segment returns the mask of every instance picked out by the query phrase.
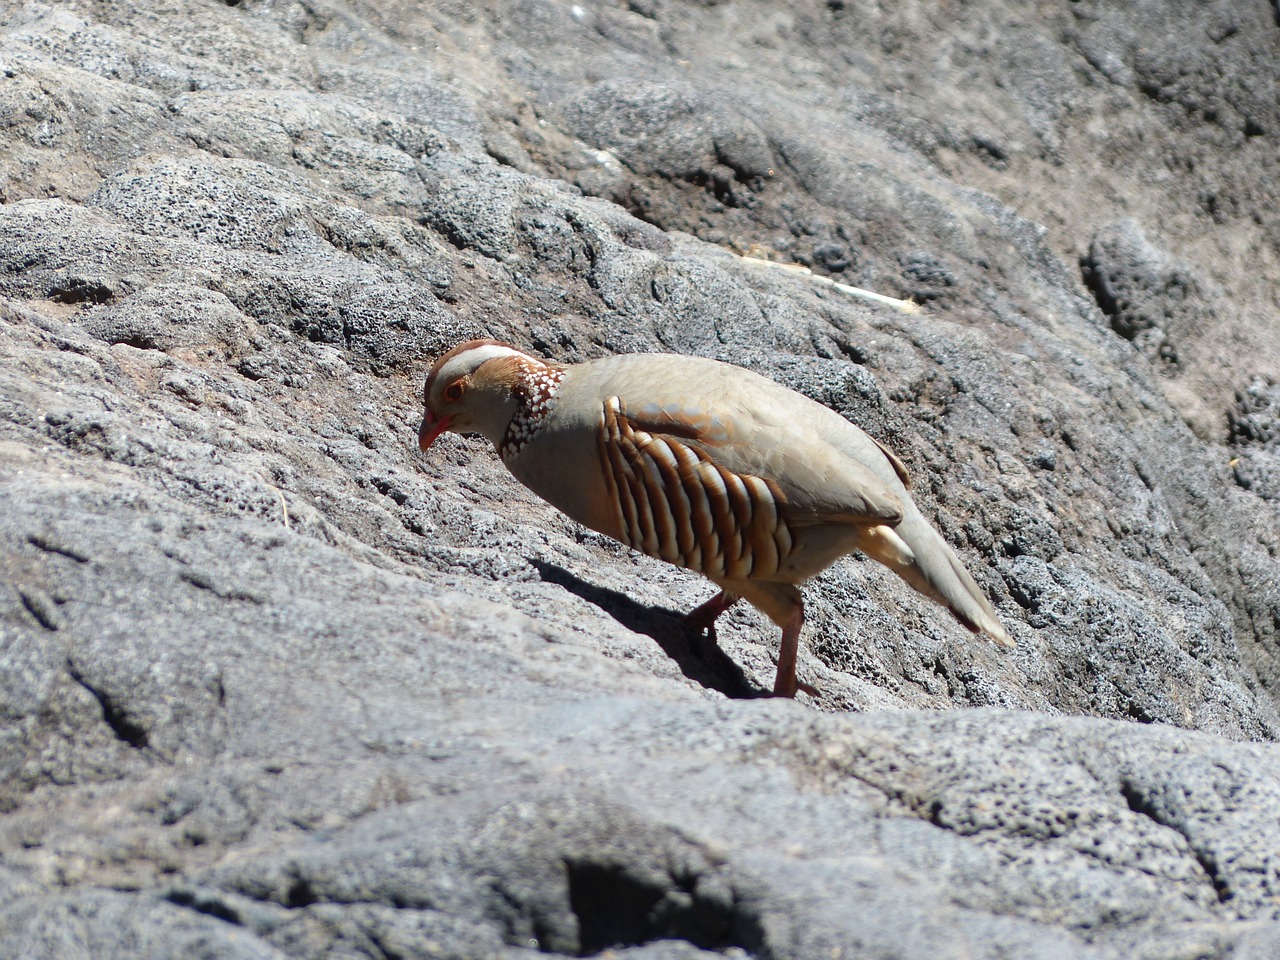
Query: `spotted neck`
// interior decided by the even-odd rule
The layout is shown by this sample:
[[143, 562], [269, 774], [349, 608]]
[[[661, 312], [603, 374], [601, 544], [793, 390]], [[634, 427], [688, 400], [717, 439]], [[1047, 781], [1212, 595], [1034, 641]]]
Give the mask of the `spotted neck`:
[[499, 448], [500, 457], [506, 462], [519, 455], [528, 443], [536, 437], [555, 407], [560, 386], [565, 374], [563, 369], [530, 359], [519, 365], [513, 388], [519, 402], [517, 410], [508, 425]]

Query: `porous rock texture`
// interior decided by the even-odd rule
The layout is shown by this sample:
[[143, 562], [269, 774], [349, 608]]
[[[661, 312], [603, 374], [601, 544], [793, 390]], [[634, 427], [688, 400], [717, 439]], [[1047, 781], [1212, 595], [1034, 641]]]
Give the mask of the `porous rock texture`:
[[[362, 0], [13, 0], [0, 14], [0, 957], [463, 958], [557, 955], [641, 958], [1259, 958], [1280, 956], [1280, 203], [1280, 13], [1262, 0], [940, 4], [923, 0], [529, 0], [427, 3]], [[711, 586], [576, 527], [514, 483], [481, 440], [445, 436], [425, 459], [415, 447], [422, 378], [433, 355], [471, 336], [495, 336], [564, 362], [634, 350], [697, 353], [752, 367], [835, 408], [896, 449], [914, 474], [918, 502], [960, 552], [1018, 642], [1014, 652], [981, 642], [874, 563], [850, 557], [810, 585], [799, 673], [822, 697], [769, 700], [778, 630], [746, 608], [725, 615], [714, 645], [680, 621]], [[921, 305], [908, 314], [736, 256], [749, 251]]]

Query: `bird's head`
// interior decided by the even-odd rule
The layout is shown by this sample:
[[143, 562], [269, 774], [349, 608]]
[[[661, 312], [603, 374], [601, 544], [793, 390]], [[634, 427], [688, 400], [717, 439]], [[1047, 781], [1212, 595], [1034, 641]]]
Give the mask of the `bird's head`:
[[497, 447], [522, 403], [522, 382], [530, 365], [545, 366], [543, 362], [496, 340], [474, 340], [460, 344], [438, 359], [427, 376], [424, 393], [425, 411], [419, 434], [420, 450], [427, 451], [433, 441], [443, 432], [483, 434]]

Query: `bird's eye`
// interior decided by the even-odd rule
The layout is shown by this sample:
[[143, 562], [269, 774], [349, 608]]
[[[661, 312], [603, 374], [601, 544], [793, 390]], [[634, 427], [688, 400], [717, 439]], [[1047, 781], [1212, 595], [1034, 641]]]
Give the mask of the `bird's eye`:
[[447, 386], [444, 391], [444, 398], [452, 402], [455, 402], [461, 399], [464, 391], [463, 385], [461, 381], [455, 381]]

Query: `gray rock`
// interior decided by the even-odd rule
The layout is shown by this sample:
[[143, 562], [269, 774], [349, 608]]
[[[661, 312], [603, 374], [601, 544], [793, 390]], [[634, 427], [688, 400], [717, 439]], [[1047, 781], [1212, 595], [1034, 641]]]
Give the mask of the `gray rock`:
[[233, 958], [247, 960], [280, 960], [287, 955], [235, 925], [228, 924], [223, 917], [208, 916], [180, 905], [113, 892], [101, 891], [27, 899], [0, 910], [0, 955], [42, 960], [137, 956], [161, 958]]
[[1135, 220], [1128, 219], [1102, 227], [1095, 235], [1084, 263], [1084, 278], [1115, 332], [1133, 343], [1154, 362], [1176, 367], [1180, 364], [1178, 341], [1201, 325], [1212, 325], [1212, 294], [1188, 267], [1151, 245]]
[[[1279, 39], [1268, 4], [1074, 4], [1061, 10], [687, 2], [460, 4], [194, 4], [178, 8], [32, 0], [0, 15], [0, 957], [616, 957], [1269, 957], [1277, 952], [1280, 589], [1274, 300]], [[649, 349], [741, 363], [830, 406], [894, 447], [912, 470], [917, 501], [959, 551], [1019, 643], [1011, 654], [977, 641], [885, 570], [855, 556], [811, 583], [799, 671], [823, 696], [784, 703], [765, 698], [778, 631], [748, 608], [726, 613], [714, 644], [681, 621], [712, 587], [573, 525], [514, 483], [480, 440], [445, 436], [424, 459], [414, 447], [425, 364], [456, 341], [494, 335], [564, 361]], [[924, 304], [905, 314], [732, 252], [797, 261], [830, 278]]]
[[1240, 486], [1270, 501], [1280, 500], [1280, 385], [1258, 379], [1236, 395], [1236, 407], [1228, 412], [1228, 439], [1235, 448], [1236, 454], [1232, 461], [1234, 475]]

